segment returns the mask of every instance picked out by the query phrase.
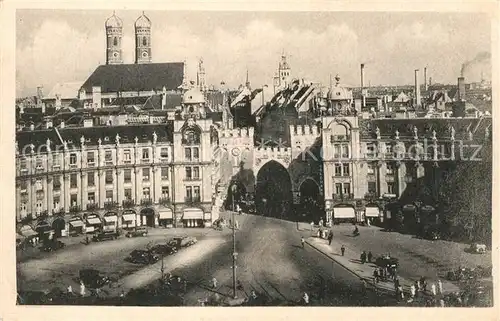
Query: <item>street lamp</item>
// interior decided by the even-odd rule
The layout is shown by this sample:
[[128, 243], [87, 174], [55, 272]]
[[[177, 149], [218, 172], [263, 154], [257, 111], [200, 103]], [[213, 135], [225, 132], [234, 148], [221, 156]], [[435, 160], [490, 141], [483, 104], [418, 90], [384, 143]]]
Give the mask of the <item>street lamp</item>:
[[233, 273], [233, 298], [235, 299], [237, 298], [236, 289], [236, 259], [238, 254], [237, 254], [236, 250], [235, 231], [235, 196], [237, 189], [237, 185], [233, 184], [231, 188], [232, 194], [232, 219], [233, 225], [232, 227], [233, 231], [232, 235], [233, 245], [233, 251], [232, 255], [233, 259], [232, 269]]

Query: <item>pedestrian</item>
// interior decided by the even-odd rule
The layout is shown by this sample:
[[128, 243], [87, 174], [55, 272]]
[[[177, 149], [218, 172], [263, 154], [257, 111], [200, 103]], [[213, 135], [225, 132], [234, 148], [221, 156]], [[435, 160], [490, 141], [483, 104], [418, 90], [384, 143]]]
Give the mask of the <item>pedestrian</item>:
[[321, 219], [320, 218], [318, 226], [319, 225], [321, 227], [323, 227], [323, 220]]
[[343, 244], [341, 247], [341, 255], [344, 256], [345, 252], [345, 247]]
[[367, 256], [369, 264], [370, 263], [371, 263], [373, 256], [372, 252], [370, 251], [369, 251]]
[[363, 264], [367, 261], [366, 260], [367, 255], [365, 251], [363, 251], [360, 257], [362, 265]]
[[410, 287], [410, 299], [412, 302], [415, 297], [416, 292], [416, 288], [414, 284], [413, 283]]
[[310, 224], [311, 228], [311, 231], [315, 230], [314, 229], [314, 223], [312, 220]]
[[434, 297], [437, 295], [436, 285], [433, 283], [431, 285], [431, 292]]
[[327, 244], [331, 245], [333, 238], [333, 234], [330, 230], [329, 236], [328, 234], [328, 239], [329, 243]]
[[83, 282], [84, 281], [80, 281], [80, 294], [81, 296], [85, 296], [85, 286]]
[[404, 300], [404, 293], [403, 289], [401, 285], [398, 285], [398, 287], [397, 291], [399, 294], [399, 298], [402, 300]]
[[72, 287], [70, 284], [67, 288], [67, 292], [70, 294], [74, 293], [73, 292]]
[[307, 305], [308, 303], [309, 305], [309, 297], [307, 293], [305, 291], [302, 297], [303, 301], [303, 303]]
[[239, 225], [238, 221], [235, 221], [235, 229], [239, 229]]
[[375, 268], [373, 274], [375, 283], [378, 283], [379, 281], [379, 273], [377, 268]]
[[441, 294], [442, 296], [443, 292], [443, 284], [441, 280], [439, 278], [437, 282], [438, 284], [438, 288], [439, 294]]
[[217, 288], [217, 280], [214, 276], [214, 278], [212, 278], [212, 288], [215, 289]]
[[441, 307], [445, 307], [445, 302], [442, 298], [439, 300], [440, 306]]
[[385, 272], [384, 274], [384, 270], [381, 266], [379, 269], [379, 278], [383, 281], [385, 281], [386, 277]]
[[303, 250], [305, 247], [305, 241], [303, 237], [301, 237], [301, 243]]

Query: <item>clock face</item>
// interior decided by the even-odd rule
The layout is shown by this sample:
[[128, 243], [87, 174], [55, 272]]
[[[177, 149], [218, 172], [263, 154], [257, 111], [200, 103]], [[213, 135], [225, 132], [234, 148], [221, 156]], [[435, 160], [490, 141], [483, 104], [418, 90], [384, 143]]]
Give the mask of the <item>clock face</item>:
[[147, 58], [148, 54], [147, 52], [143, 52], [142, 55], [143, 58]]
[[113, 57], [117, 58], [118, 57], [118, 53], [116, 52], [114, 52], [113, 55]]

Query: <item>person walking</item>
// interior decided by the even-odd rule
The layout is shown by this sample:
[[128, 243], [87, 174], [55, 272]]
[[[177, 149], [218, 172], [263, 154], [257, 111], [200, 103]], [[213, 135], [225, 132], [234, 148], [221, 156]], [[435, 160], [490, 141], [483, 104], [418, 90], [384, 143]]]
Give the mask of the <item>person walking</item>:
[[370, 251], [369, 251], [367, 256], [369, 264], [370, 263], [371, 263], [373, 256], [372, 252]]
[[309, 303], [309, 296], [305, 291], [302, 297], [303, 303], [306, 305], [310, 304]]
[[437, 291], [435, 283], [432, 283], [431, 286], [431, 292], [434, 297], [437, 295]]
[[311, 231], [315, 230], [314, 229], [314, 223], [312, 220], [310, 224], [311, 228]]
[[85, 286], [83, 282], [84, 281], [80, 281], [80, 294], [81, 296], [85, 296]]
[[328, 237], [328, 241], [329, 243], [327, 244], [331, 245], [333, 238], [333, 233], [334, 232], [330, 231]]
[[215, 289], [217, 288], [217, 280], [214, 276], [212, 279], [212, 288]]
[[361, 259], [361, 263], [363, 264], [367, 261], [366, 260], [367, 255], [365, 251], [364, 250], [361, 254], [360, 259]]
[[379, 273], [377, 268], [375, 268], [373, 274], [374, 279], [375, 283], [378, 283], [379, 281]]
[[305, 241], [303, 237], [301, 237], [301, 243], [303, 250], [305, 247]]
[[440, 295], [444, 294], [443, 291], [443, 284], [441, 280], [439, 278], [437, 282], [438, 284], [438, 288], [439, 294], [442, 294]]
[[410, 301], [408, 302], [412, 302], [414, 300], [416, 293], [416, 288], [414, 284], [413, 283], [410, 287]]
[[341, 248], [341, 254], [343, 257], [345, 253], [345, 249], [346, 250], [344, 245], [342, 245]]

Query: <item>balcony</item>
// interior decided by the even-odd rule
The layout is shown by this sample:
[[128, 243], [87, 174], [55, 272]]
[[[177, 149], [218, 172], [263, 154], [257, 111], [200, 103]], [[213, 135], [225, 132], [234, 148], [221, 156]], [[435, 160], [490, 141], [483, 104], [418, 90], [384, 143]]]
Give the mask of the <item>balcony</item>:
[[351, 200], [354, 199], [354, 194], [333, 194], [333, 199], [337, 201]]
[[185, 198], [184, 203], [189, 206], [199, 206], [201, 202], [201, 199], [199, 198]]
[[87, 206], [86, 207], [88, 211], [93, 211], [98, 209], [98, 205], [97, 204], [92, 202], [92, 203], [87, 204]]
[[87, 166], [88, 167], [95, 167], [95, 162], [93, 161], [88, 161]]
[[112, 160], [107, 160], [104, 162], [106, 166], [112, 166], [114, 164]]
[[160, 160], [161, 163], [167, 163], [168, 161], [168, 157], [161, 157]]
[[364, 195], [364, 199], [369, 201], [378, 199], [377, 193], [375, 192], [368, 192]]
[[169, 196], [162, 196], [161, 198], [160, 196], [158, 203], [161, 205], [166, 206], [171, 204], [171, 200]]
[[123, 159], [123, 164], [130, 164], [133, 162], [129, 159], [125, 159], [124, 161]]
[[153, 203], [151, 198], [143, 198], [142, 200], [141, 198], [140, 205], [143, 206], [151, 206]]
[[141, 158], [141, 163], [143, 164], [150, 163], [150, 159], [148, 157], [147, 159], [143, 158], [142, 160]]
[[107, 211], [115, 209], [118, 207], [118, 203], [113, 201], [108, 201], [104, 202], [104, 209], [109, 210]]
[[71, 169], [75, 169], [78, 168], [78, 164], [74, 163], [76, 164], [69, 164], [69, 168]]
[[125, 208], [131, 208], [135, 206], [135, 201], [131, 199], [127, 199], [122, 201], [122, 207]]

